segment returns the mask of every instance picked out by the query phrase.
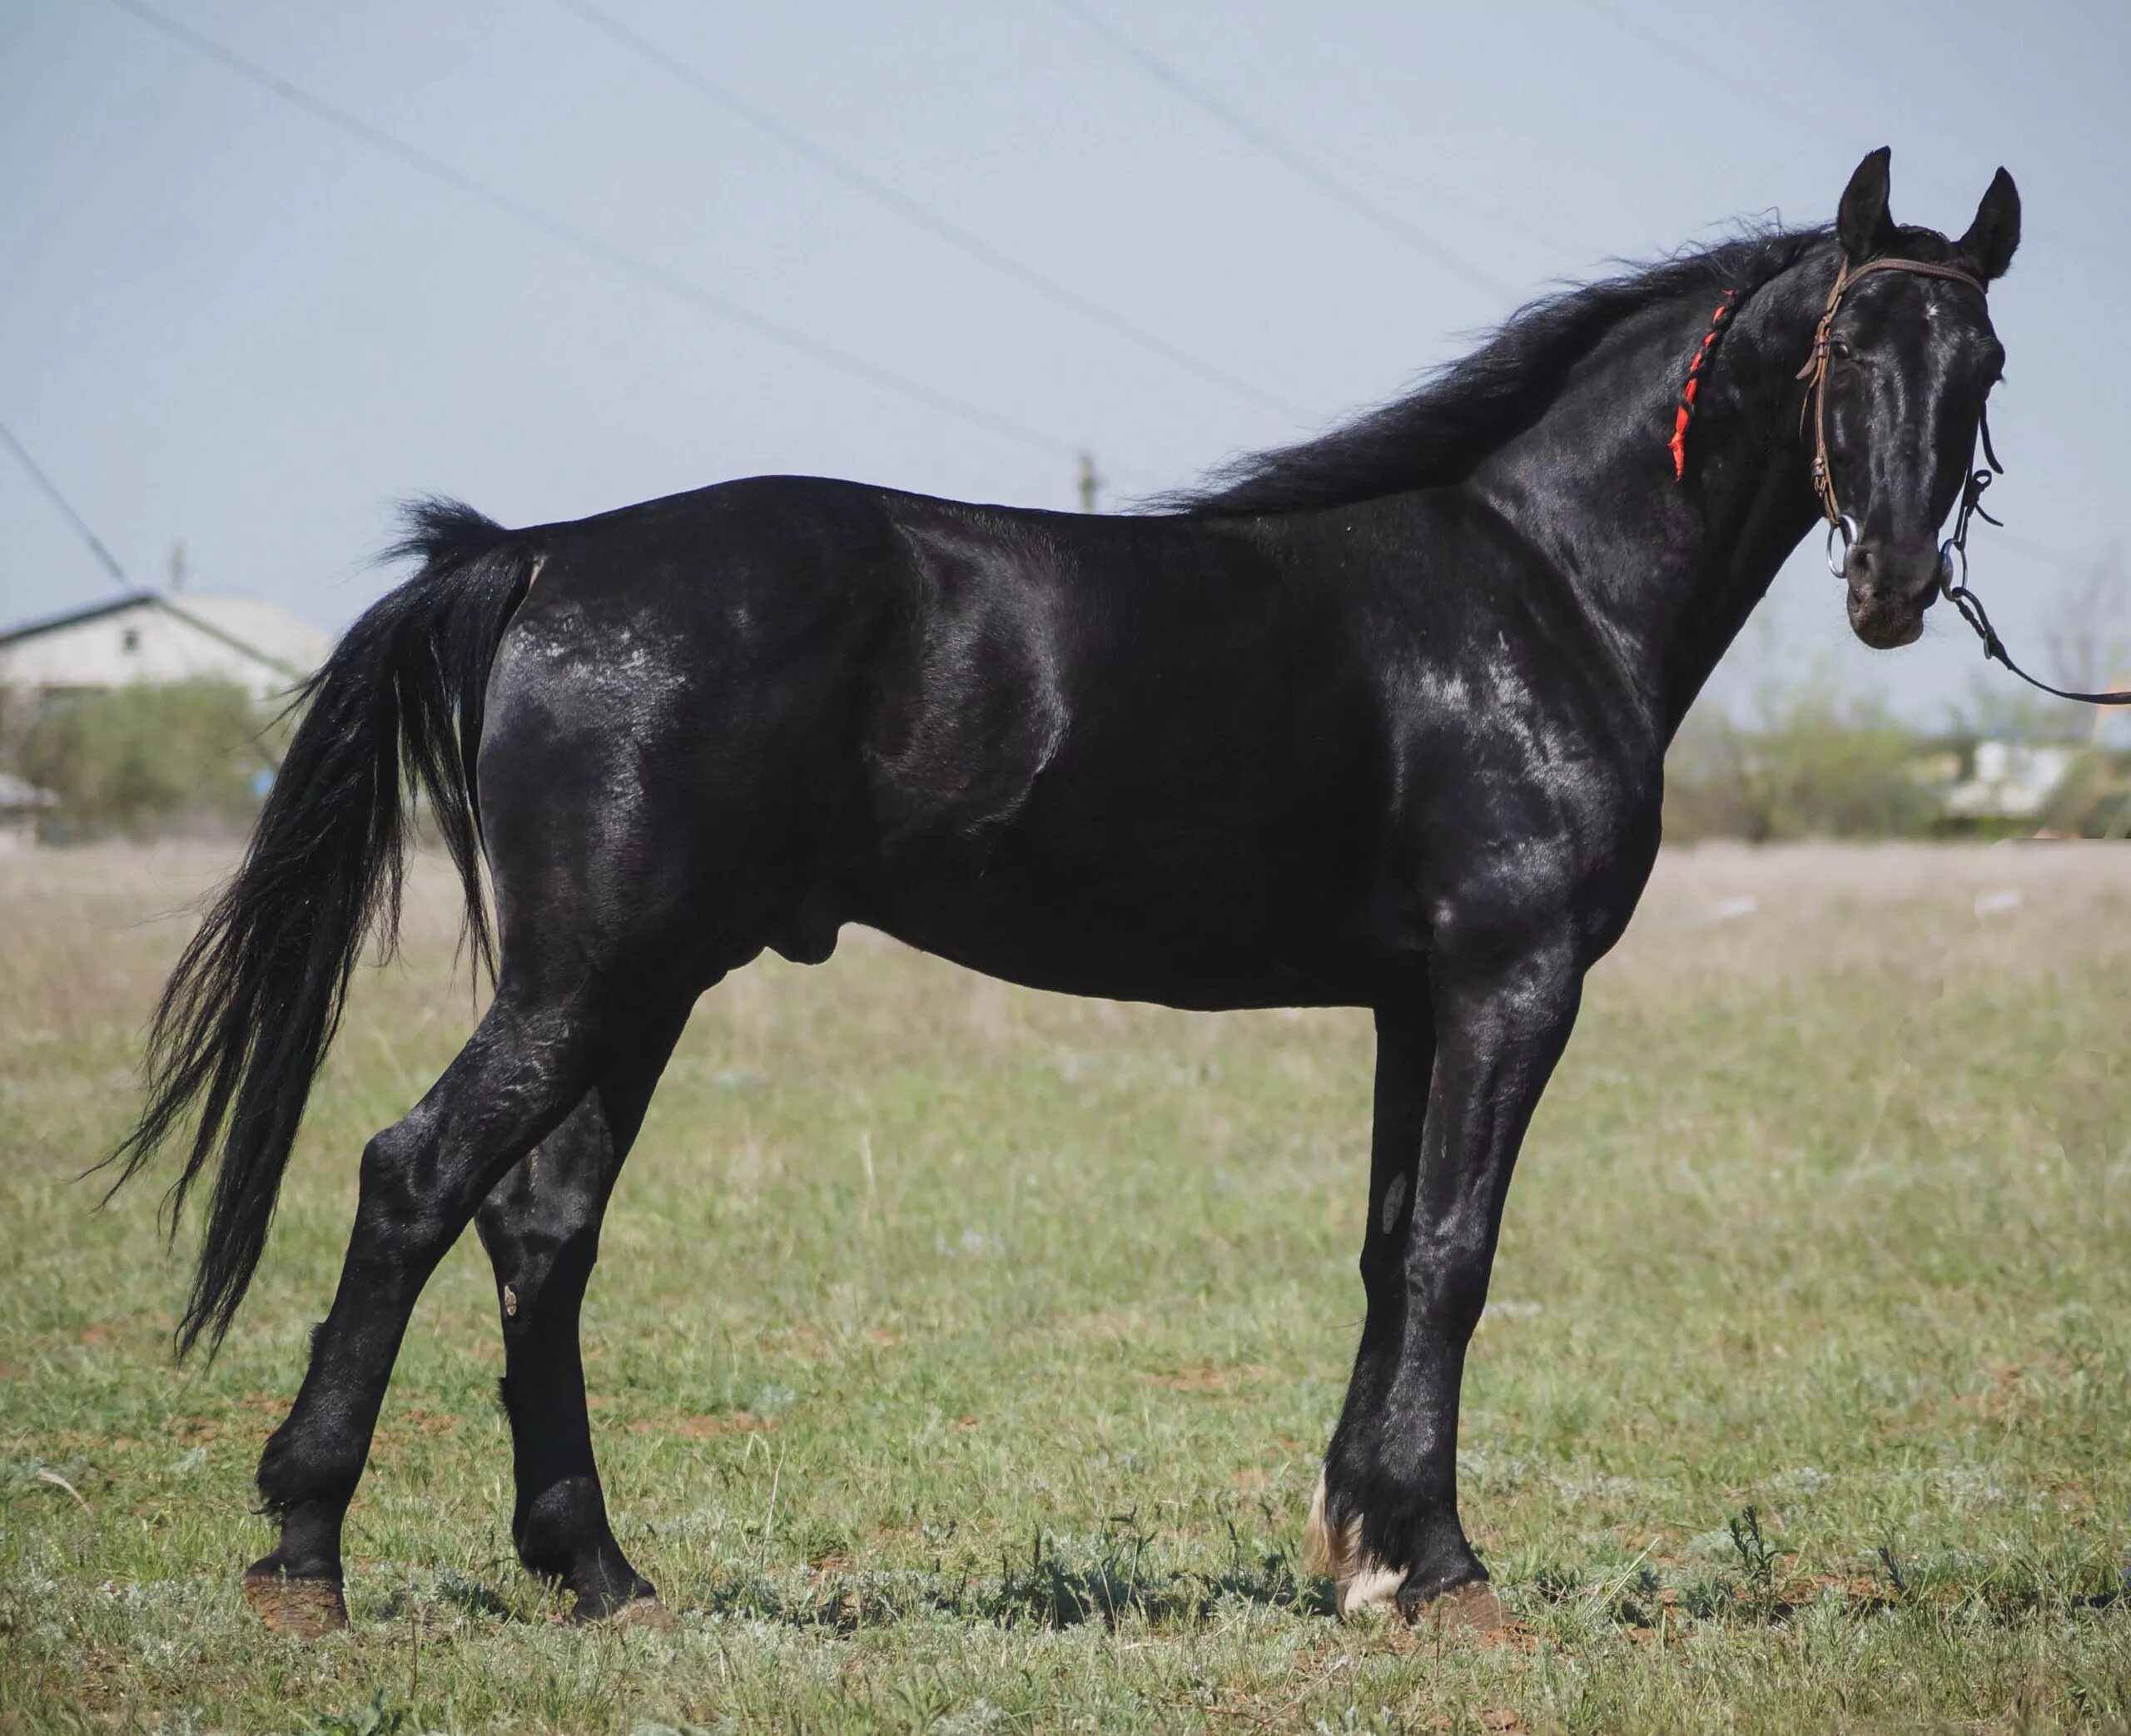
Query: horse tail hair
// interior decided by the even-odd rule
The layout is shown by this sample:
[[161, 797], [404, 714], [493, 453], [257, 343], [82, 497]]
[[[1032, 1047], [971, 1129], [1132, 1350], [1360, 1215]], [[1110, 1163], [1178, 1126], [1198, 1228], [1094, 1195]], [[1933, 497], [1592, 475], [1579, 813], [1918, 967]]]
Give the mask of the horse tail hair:
[[218, 1157], [191, 1299], [174, 1337], [181, 1360], [204, 1337], [211, 1357], [222, 1342], [266, 1246], [281, 1181], [310, 1088], [337, 1028], [356, 960], [374, 933], [385, 957], [395, 950], [411, 818], [405, 791], [419, 788], [459, 875], [475, 968], [494, 972], [494, 945], [480, 880], [480, 838], [474, 774], [488, 677], [505, 628], [532, 579], [539, 553], [528, 539], [458, 503], [431, 498], [403, 508], [404, 534], [385, 558], [419, 562], [415, 573], [363, 613], [291, 704], [303, 713], [236, 875], [220, 890], [164, 988], [149, 1031], [147, 1102], [137, 1127], [104, 1162], [122, 1166], [113, 1192], [142, 1169], [191, 1114], [190, 1146], [166, 1201], [166, 1233], [174, 1238], [189, 1192]]

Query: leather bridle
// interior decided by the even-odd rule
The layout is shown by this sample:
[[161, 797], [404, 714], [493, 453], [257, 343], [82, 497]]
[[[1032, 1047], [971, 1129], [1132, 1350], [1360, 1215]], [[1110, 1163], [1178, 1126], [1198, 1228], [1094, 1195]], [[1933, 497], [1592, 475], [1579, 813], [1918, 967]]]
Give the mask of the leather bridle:
[[[1813, 430], [1812, 484], [1827, 523], [1828, 566], [1836, 577], [1846, 577], [1847, 554], [1856, 533], [1855, 522], [1842, 511], [1834, 484], [1826, 436], [1826, 390], [1830, 358], [1830, 330], [1845, 295], [1865, 276], [1886, 270], [1958, 281], [1988, 298], [1984, 281], [1959, 266], [1883, 256], [1852, 267], [1846, 258], [1840, 264], [1816, 331], [1809, 356], [1795, 377], [1810, 384], [1801, 409], [1801, 423], [1810, 414]], [[1987, 657], [1997, 661], [2024, 682], [2059, 698], [2096, 705], [2131, 705], [2131, 691], [2082, 692], [2059, 689], [2026, 672], [2010, 657], [1967, 579], [1966, 539], [1972, 518], [2001, 523], [1979, 505], [1983, 494], [2004, 469], [1992, 446], [1985, 407], [1979, 409], [1978, 436], [1985, 464], [1970, 470], [1964, 484], [1955, 530], [1939, 549], [1939, 589], [1980, 638]], [[1835, 553], [1837, 536], [1842, 540], [1842, 556]]]
[[1801, 409], [1801, 422], [1810, 412], [1815, 443], [1811, 478], [1828, 524], [1830, 545], [1839, 532], [1846, 551], [1855, 535], [1854, 522], [1842, 512], [1835, 493], [1826, 439], [1826, 385], [1831, 356], [1830, 339], [1832, 326], [1845, 295], [1864, 278], [1875, 273], [1892, 271], [1945, 279], [1964, 284], [1985, 297], [1984, 284], [1975, 275], [1957, 267], [1924, 261], [1888, 257], [1871, 260], [1853, 269], [1846, 257], [1841, 261], [1816, 330], [1808, 358], [1795, 377], [1811, 384]]

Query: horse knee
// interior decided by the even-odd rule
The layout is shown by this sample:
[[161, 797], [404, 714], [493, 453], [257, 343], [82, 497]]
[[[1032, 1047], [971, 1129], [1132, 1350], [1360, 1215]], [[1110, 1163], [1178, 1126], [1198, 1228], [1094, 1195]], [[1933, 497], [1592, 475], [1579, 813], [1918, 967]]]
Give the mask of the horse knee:
[[375, 1133], [365, 1144], [359, 1161], [358, 1177], [360, 1200], [387, 1213], [404, 1204], [414, 1166], [414, 1140], [410, 1138], [406, 1118]]
[[393, 1256], [412, 1253], [455, 1228], [450, 1208], [451, 1192], [437, 1162], [432, 1141], [412, 1114], [374, 1136], [365, 1146], [359, 1167], [358, 1228], [384, 1244]]

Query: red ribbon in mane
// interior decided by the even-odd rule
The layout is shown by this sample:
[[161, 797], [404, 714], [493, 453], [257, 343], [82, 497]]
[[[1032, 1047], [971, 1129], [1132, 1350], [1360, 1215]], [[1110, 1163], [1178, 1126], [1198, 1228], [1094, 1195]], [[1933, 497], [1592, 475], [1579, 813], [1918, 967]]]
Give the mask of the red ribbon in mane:
[[1674, 431], [1669, 446], [1673, 458], [1676, 479], [1684, 480], [1686, 454], [1686, 436], [1694, 410], [1700, 374], [1722, 328], [1733, 312], [1736, 291], [1727, 290], [1712, 316], [1711, 325], [1692, 359], [1676, 407]]

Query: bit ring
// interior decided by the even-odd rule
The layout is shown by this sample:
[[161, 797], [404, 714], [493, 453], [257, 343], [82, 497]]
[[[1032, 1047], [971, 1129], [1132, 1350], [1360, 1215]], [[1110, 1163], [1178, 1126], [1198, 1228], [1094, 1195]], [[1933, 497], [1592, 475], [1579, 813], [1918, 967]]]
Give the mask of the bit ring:
[[[1839, 519], [1830, 522], [1826, 539], [1826, 558], [1831, 574], [1838, 578], [1846, 578], [1846, 563], [1848, 553], [1857, 536], [1857, 526], [1849, 514], [1844, 513]], [[1841, 537], [1842, 548], [1840, 559], [1836, 555], [1835, 543], [1838, 534]]]

